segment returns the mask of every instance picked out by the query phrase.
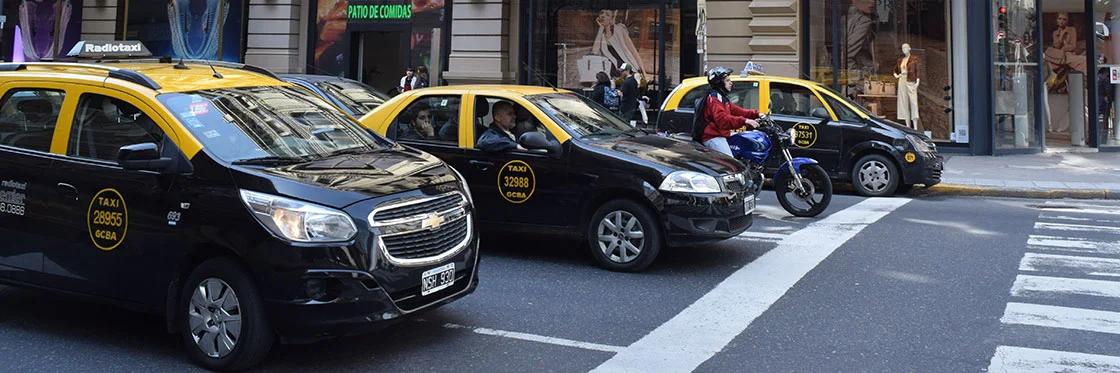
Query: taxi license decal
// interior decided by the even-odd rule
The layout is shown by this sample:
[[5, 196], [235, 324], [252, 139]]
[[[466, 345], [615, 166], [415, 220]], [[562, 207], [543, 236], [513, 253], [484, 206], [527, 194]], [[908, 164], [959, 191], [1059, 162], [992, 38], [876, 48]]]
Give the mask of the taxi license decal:
[[796, 132], [796, 136], [795, 145], [801, 148], [808, 148], [813, 146], [817, 140], [817, 131], [814, 125], [807, 123], [798, 123], [793, 126]]
[[111, 251], [120, 245], [123, 241], [127, 231], [128, 221], [127, 208], [123, 197], [116, 189], [106, 188], [95, 194], [91, 201], [87, 214], [87, 223], [91, 240], [98, 249], [105, 251]]
[[503, 165], [498, 173], [498, 191], [504, 199], [512, 203], [522, 203], [528, 200], [532, 195], [535, 190], [535, 174], [529, 165], [523, 161], [519, 160], [512, 160]]

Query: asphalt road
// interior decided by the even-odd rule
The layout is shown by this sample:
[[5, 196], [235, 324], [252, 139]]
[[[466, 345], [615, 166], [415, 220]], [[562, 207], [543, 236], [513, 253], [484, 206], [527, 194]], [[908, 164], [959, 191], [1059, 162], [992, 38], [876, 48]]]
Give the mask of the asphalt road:
[[[826, 215], [813, 219], [791, 218], [766, 194], [757, 213], [755, 226], [744, 236], [717, 244], [669, 251], [644, 274], [611, 273], [592, 266], [586, 254], [569, 244], [541, 242], [528, 238], [485, 237], [479, 291], [453, 304], [406, 320], [380, 333], [304, 345], [277, 346], [261, 368], [268, 371], [514, 372], [537, 371], [582, 372], [598, 368], [603, 371], [987, 371], [1058, 370], [1068, 368], [1120, 371], [1120, 248], [1120, 204], [1113, 202], [956, 198], [914, 199], [869, 199], [836, 195]], [[159, 318], [33, 291], [0, 286], [0, 371], [177, 371], [197, 369], [187, 361], [175, 336], [164, 334]]]

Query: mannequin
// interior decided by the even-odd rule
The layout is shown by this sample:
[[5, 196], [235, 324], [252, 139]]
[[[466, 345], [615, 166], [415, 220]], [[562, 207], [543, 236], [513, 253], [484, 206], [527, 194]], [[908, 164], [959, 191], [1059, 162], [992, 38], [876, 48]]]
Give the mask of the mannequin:
[[894, 76], [898, 79], [897, 92], [897, 118], [905, 123], [909, 127], [918, 130], [919, 113], [918, 106], [918, 88], [920, 84], [920, 78], [921, 74], [919, 57], [911, 55], [911, 48], [909, 44], [901, 44], [902, 54], [896, 63]]

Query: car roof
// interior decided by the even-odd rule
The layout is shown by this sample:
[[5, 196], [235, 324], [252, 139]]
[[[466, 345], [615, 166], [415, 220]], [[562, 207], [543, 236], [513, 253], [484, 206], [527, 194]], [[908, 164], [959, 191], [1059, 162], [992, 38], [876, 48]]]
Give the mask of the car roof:
[[[820, 85], [818, 82], [795, 78], [767, 75], [750, 75], [746, 76], [742, 75], [731, 75], [732, 81], [765, 81], [787, 83], [792, 83], [812, 86], [816, 87]], [[707, 84], [707, 77], [694, 77], [692, 78], [684, 79], [681, 84], [688, 86], [698, 86]]]
[[517, 95], [531, 95], [551, 93], [572, 93], [569, 90], [538, 86], [516, 85], [484, 84], [475, 84], [473, 85], [466, 85], [444, 86], [432, 87], [409, 91], [419, 93], [439, 92], [444, 93], [464, 93], [468, 91], [477, 94], [496, 93], [501, 93]]
[[331, 81], [349, 81], [356, 82], [356, 80], [351, 79], [343, 77], [334, 76], [330, 75], [308, 74], [279, 74], [279, 77], [285, 80], [296, 79], [310, 82]]
[[[115, 78], [142, 85], [161, 93], [255, 86], [275, 86], [291, 84], [278, 79], [262, 69], [221, 62], [213, 62], [213, 71], [208, 63], [192, 61], [185, 70], [175, 68], [176, 64], [164, 62], [114, 62], [100, 64], [70, 63], [55, 62], [7, 64], [10, 68], [0, 70], [0, 78], [32, 75], [37, 76], [59, 78], [71, 77], [75, 78], [102, 77]], [[223, 78], [215, 77], [214, 71], [218, 72]]]

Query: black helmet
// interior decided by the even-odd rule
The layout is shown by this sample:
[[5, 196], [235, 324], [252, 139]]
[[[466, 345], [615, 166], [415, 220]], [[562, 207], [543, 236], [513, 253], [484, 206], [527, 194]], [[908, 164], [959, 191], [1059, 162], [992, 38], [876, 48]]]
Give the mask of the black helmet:
[[710, 88], [719, 92], [727, 94], [724, 84], [726, 80], [733, 72], [732, 70], [722, 66], [718, 66], [709, 70], [707, 74], [707, 78]]

